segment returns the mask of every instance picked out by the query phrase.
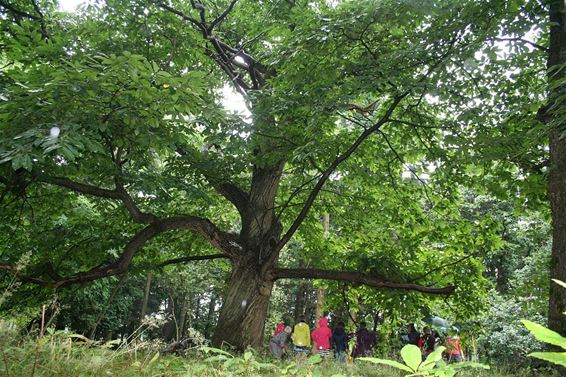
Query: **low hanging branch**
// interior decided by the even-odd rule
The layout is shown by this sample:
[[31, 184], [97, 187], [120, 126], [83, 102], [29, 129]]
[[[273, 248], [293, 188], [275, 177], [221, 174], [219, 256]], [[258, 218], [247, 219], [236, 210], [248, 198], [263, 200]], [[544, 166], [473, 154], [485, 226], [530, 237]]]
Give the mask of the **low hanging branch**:
[[24, 275], [16, 266], [9, 264], [0, 264], [0, 270], [12, 272], [18, 280], [52, 288], [66, 287], [75, 284], [84, 283], [102, 278], [121, 274], [126, 271], [134, 256], [145, 244], [149, 240], [166, 231], [180, 229], [193, 230], [202, 235], [212, 245], [226, 252], [222, 257], [236, 256], [240, 249], [236, 236], [232, 234], [220, 231], [216, 226], [206, 219], [190, 216], [177, 216], [164, 219], [154, 222], [137, 233], [125, 247], [121, 255], [115, 262], [95, 267], [87, 271], [77, 273], [73, 275], [65, 277], [59, 277], [54, 271], [48, 274], [53, 280], [46, 280], [33, 276]]
[[439, 288], [433, 287], [429, 287], [411, 283], [402, 283], [389, 281], [382, 277], [376, 276], [372, 276], [361, 273], [349, 271], [328, 270], [314, 269], [291, 269], [275, 268], [268, 273], [272, 280], [276, 280], [285, 278], [304, 279], [316, 279], [342, 281], [349, 282], [355, 284], [362, 284], [370, 287], [416, 291], [429, 294], [442, 294], [449, 295], [453, 293], [455, 289], [453, 285]]

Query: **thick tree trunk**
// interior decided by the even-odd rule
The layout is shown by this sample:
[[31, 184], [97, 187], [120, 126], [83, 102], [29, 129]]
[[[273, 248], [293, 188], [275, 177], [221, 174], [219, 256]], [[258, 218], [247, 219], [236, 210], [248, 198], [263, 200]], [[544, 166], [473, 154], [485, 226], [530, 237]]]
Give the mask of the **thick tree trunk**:
[[[556, 279], [566, 282], [566, 140], [561, 140], [558, 130], [553, 130], [551, 136], [550, 150], [553, 163], [551, 167], [551, 172], [549, 176], [549, 185], [548, 189], [552, 211], [553, 227], [553, 239], [551, 259], [551, 266], [550, 277]], [[563, 287], [551, 282], [549, 294], [549, 310], [548, 319], [550, 328], [566, 337], [566, 316], [562, 313], [566, 312], [566, 291]]]
[[[560, 98], [564, 93], [564, 84], [554, 86], [553, 92], [549, 93], [549, 106], [555, 105], [556, 110], [547, 112], [545, 116], [551, 127], [550, 136], [550, 166], [548, 186], [548, 193], [552, 212], [553, 230], [553, 239], [550, 278], [566, 281], [566, 139], [561, 135], [566, 129], [564, 122], [559, 120], [565, 111], [563, 102]], [[556, 69], [566, 62], [566, 32], [565, 5], [563, 0], [551, 0], [550, 5], [550, 18], [551, 24], [548, 66], [549, 70], [549, 80], [551, 84], [565, 79], [564, 69]], [[566, 318], [563, 313], [566, 309], [566, 289], [551, 282], [549, 296], [549, 310], [548, 319], [550, 328], [566, 337]]]
[[272, 292], [273, 282], [261, 277], [261, 267], [255, 258], [246, 258], [247, 263], [243, 261], [235, 261], [233, 265], [231, 279], [218, 320], [212, 340], [213, 346], [220, 347], [228, 345], [243, 351], [248, 345], [256, 348], [260, 348], [262, 344], [265, 319], [266, 319], [269, 301]]

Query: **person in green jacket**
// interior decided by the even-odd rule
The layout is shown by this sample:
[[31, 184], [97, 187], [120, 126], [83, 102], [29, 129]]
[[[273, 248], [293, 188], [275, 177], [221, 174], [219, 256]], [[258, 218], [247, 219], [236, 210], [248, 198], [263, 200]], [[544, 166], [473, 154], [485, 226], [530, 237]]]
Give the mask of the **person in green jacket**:
[[295, 354], [298, 356], [304, 355], [305, 356], [310, 352], [311, 344], [310, 328], [306, 321], [304, 316], [300, 316], [298, 319], [299, 323], [295, 324], [292, 336], [291, 338], [293, 342]]

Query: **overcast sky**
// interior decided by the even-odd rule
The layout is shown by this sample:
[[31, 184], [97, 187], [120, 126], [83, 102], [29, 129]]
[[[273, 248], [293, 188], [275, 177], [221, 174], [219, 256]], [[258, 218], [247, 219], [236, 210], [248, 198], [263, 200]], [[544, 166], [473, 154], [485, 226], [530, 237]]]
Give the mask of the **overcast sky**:
[[85, 0], [59, 0], [59, 6], [62, 10], [67, 11], [73, 11], [76, 7], [78, 5], [85, 2]]

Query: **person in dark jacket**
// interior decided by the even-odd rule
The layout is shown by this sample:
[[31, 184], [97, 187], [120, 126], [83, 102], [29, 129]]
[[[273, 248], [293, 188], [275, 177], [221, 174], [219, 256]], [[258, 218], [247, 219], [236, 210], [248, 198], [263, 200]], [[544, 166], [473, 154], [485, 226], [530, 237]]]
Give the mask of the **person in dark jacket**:
[[334, 349], [336, 361], [343, 363], [346, 361], [347, 337], [347, 335], [344, 329], [344, 323], [341, 321], [336, 324], [336, 325], [332, 333], [332, 341]]
[[371, 356], [371, 352], [373, 347], [376, 343], [376, 337], [375, 333], [369, 331], [366, 327], [366, 322], [360, 322], [360, 327], [355, 334], [356, 342], [352, 355], [353, 358], [368, 356]]
[[412, 344], [418, 346], [419, 339], [421, 336], [421, 335], [416, 329], [414, 324], [410, 324], [408, 327], [408, 331], [409, 331], [407, 338], [408, 336], [408, 344]]
[[435, 347], [435, 339], [432, 330], [428, 325], [423, 328], [423, 333], [419, 339], [418, 346], [421, 350], [422, 356], [422, 361], [426, 360], [427, 356], [434, 351]]

